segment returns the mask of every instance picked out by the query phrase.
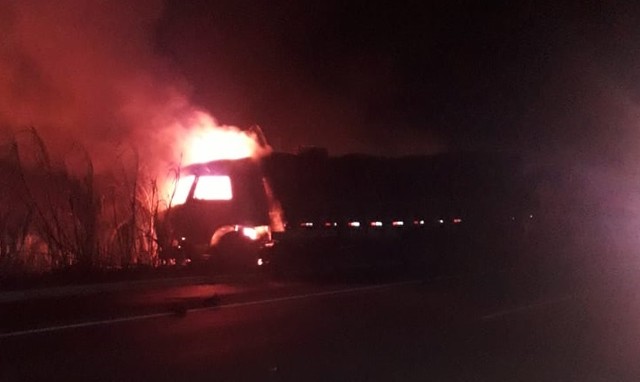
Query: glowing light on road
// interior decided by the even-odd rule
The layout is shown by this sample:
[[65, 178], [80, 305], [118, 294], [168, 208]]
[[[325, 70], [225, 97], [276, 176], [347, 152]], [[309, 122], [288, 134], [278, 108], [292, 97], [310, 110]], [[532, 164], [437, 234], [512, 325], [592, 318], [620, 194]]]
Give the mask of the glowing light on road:
[[382, 227], [383, 225], [383, 223], [379, 221], [372, 221], [370, 224], [370, 226], [375, 227]]
[[262, 266], [264, 263], [263, 259], [261, 258], [260, 257], [257, 261], [257, 265], [260, 266]]
[[404, 224], [404, 222], [402, 221], [394, 221], [393, 220], [392, 225], [397, 227], [399, 226], [403, 226]]
[[231, 200], [233, 196], [232, 191], [230, 178], [228, 176], [210, 175], [200, 176], [194, 191], [194, 199], [205, 200]]
[[356, 227], [360, 227], [360, 222], [356, 221], [353, 221], [348, 223], [348, 226], [358, 228]]
[[314, 226], [313, 222], [304, 222], [299, 225], [302, 227], [307, 227], [309, 228]]
[[454, 224], [458, 224], [462, 222], [462, 219], [460, 218], [454, 218], [453, 221]]

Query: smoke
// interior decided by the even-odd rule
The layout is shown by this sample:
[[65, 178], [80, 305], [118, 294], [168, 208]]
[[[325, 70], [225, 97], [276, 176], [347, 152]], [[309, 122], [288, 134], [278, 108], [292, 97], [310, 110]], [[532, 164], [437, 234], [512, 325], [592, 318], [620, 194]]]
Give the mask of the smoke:
[[[189, 99], [190, 88], [183, 79], [172, 70], [170, 63], [155, 53], [153, 44], [154, 28], [162, 13], [162, 2], [157, 0], [125, 1], [83, 1], [79, 0], [43, 1], [18, 1], [0, 2], [0, 125], [17, 129], [34, 126], [55, 155], [62, 156], [80, 144], [88, 151], [97, 169], [107, 169], [113, 162], [117, 150], [134, 149], [150, 171], [165, 171], [169, 164], [179, 160], [182, 148], [180, 144], [185, 135], [194, 114], [204, 114], [192, 106]], [[218, 125], [210, 116], [211, 125]]]

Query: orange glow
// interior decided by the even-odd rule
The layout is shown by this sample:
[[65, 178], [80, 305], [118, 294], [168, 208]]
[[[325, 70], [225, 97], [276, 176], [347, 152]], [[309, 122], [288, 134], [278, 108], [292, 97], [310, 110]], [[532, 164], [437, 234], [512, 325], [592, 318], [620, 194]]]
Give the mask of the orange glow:
[[269, 183], [266, 178], [262, 179], [264, 189], [267, 197], [269, 207], [270, 227], [273, 232], [284, 232], [284, 213], [282, 207], [280, 203], [274, 195], [273, 191]]
[[195, 179], [195, 175], [191, 175], [182, 177], [178, 180], [173, 197], [172, 204], [177, 205], [184, 204], [186, 201], [190, 192], [192, 186]]
[[186, 134], [181, 141], [178, 149], [182, 156], [182, 164], [187, 165], [195, 163], [203, 163], [215, 160], [229, 159], [256, 158], [268, 153], [270, 149], [266, 144], [259, 129], [244, 131], [236, 127], [220, 125], [208, 114], [201, 112], [194, 112], [187, 122], [188, 129]]
[[232, 191], [230, 178], [227, 176], [208, 175], [204, 176], [200, 176], [194, 191], [194, 199], [205, 200], [231, 200], [233, 196]]
[[[182, 167], [197, 163], [204, 163], [216, 160], [252, 158], [256, 159], [268, 154], [271, 150], [259, 127], [255, 127], [245, 130], [240, 129], [234, 126], [221, 125], [208, 113], [197, 110], [192, 110], [183, 115], [178, 117], [163, 130], [159, 134], [162, 140], [170, 143], [171, 156], [170, 164]], [[163, 199], [169, 199], [177, 186], [175, 179], [166, 178], [161, 181], [160, 193]], [[283, 229], [282, 221], [273, 225], [275, 229]]]
[[249, 239], [254, 241], [258, 239], [258, 233], [256, 229], [254, 228], [249, 227], [246, 227], [242, 228], [242, 234]]
[[261, 239], [271, 240], [271, 231], [269, 226], [264, 225], [264, 226], [247, 227], [239, 226], [235, 226], [234, 228], [236, 232], [241, 232], [243, 236], [244, 236], [253, 241]]

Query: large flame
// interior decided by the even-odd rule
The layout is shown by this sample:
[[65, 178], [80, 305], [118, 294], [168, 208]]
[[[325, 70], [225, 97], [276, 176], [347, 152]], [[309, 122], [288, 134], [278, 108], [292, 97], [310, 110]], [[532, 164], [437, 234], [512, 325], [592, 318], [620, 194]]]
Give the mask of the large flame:
[[257, 158], [266, 154], [270, 149], [258, 130], [243, 131], [236, 127], [220, 125], [208, 114], [201, 112], [194, 112], [187, 122], [186, 136], [178, 142], [180, 153], [182, 157], [182, 165], [187, 165], [195, 163], [203, 163], [215, 160], [230, 159], [239, 159], [251, 157]]
[[[252, 128], [248, 130], [242, 130], [233, 126], [220, 125], [210, 114], [200, 111], [191, 111], [187, 117], [176, 121], [167, 130], [167, 135], [173, 142], [173, 163], [180, 168], [195, 163], [205, 163], [210, 161], [228, 159], [232, 160], [246, 158], [259, 158], [269, 153], [271, 149], [268, 145], [259, 128]], [[182, 195], [175, 194], [176, 190], [176, 177], [171, 177], [165, 181], [161, 191], [166, 200], [175, 202], [177, 197]]]
[[[173, 130], [176, 137], [174, 144], [175, 163], [185, 166], [196, 163], [205, 163], [210, 161], [227, 159], [232, 160], [247, 158], [258, 158], [268, 154], [271, 150], [259, 128], [252, 128], [248, 130], [242, 130], [236, 127], [220, 125], [207, 113], [195, 111], [189, 117], [173, 126]], [[268, 182], [263, 180], [269, 203], [270, 228], [274, 231], [280, 232], [284, 230], [283, 213], [280, 204], [274, 196]], [[164, 188], [170, 205], [183, 203], [188, 191], [181, 189], [179, 180], [174, 178]], [[222, 184], [213, 182], [207, 190], [213, 193], [211, 198], [228, 200], [232, 198], [229, 181], [227, 177], [226, 183]], [[186, 179], [189, 188], [193, 180]], [[209, 196], [206, 195], [202, 197], [208, 200]], [[211, 177], [212, 182], [218, 178]]]

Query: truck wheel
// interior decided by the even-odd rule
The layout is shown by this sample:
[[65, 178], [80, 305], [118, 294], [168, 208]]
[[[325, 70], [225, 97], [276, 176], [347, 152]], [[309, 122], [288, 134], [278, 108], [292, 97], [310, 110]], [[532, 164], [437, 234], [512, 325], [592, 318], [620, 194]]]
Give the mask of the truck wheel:
[[243, 271], [247, 271], [256, 267], [257, 257], [257, 250], [254, 243], [241, 236], [240, 234], [233, 232], [222, 237], [214, 249], [215, 257], [216, 261], [223, 270], [232, 272]]

